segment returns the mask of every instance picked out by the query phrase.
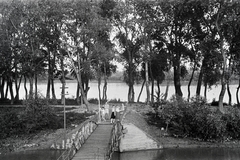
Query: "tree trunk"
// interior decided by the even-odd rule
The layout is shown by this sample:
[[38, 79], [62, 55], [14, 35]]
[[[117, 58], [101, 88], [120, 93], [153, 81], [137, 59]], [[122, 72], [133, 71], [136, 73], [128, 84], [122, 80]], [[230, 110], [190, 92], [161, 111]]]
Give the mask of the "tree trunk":
[[164, 100], [166, 101], [168, 96], [169, 86], [169, 80], [167, 80], [166, 91], [165, 89]]
[[105, 100], [106, 102], [107, 98], [107, 80], [106, 69], [106, 65], [104, 62], [104, 82], [103, 91], [103, 95], [102, 100]]
[[[88, 78], [85, 82], [85, 87], [83, 87], [86, 99], [88, 96], [88, 92], [90, 88], [89, 85], [89, 81]], [[84, 86], [84, 85], [83, 84], [83, 86]]]
[[101, 78], [98, 78], [98, 94], [99, 94], [98, 98], [100, 103], [101, 103]]
[[[17, 102], [19, 99], [18, 86], [18, 78], [17, 73], [14, 77], [15, 91], [16, 91], [15, 98], [14, 98]], [[16, 66], [15, 71], [16, 74], [17, 72], [17, 68], [15, 63], [15, 68]]]
[[188, 100], [187, 98], [188, 102], [189, 102], [191, 95], [191, 91], [190, 87], [193, 79], [196, 68], [196, 64], [198, 63], [194, 62], [194, 65], [192, 73], [188, 84]]
[[151, 86], [151, 103], [154, 103], [154, 79], [152, 79]]
[[222, 113], [226, 113], [224, 112], [223, 103], [224, 96], [226, 89], [226, 54], [224, 50], [224, 44], [222, 36], [220, 36], [221, 42], [221, 52], [223, 59], [223, 67], [222, 71], [221, 84], [222, 88], [221, 86], [221, 91], [219, 97], [219, 109]]
[[15, 83], [16, 89], [15, 87], [16, 90], [15, 101], [19, 101], [19, 91], [21, 84], [22, 79], [22, 75], [21, 74], [19, 81], [17, 85], [15, 81]]
[[3, 77], [1, 78], [0, 87], [0, 94], [1, 92], [0, 96], [1, 94], [1, 99], [4, 99], [4, 90], [5, 82], [5, 78]]
[[202, 83], [203, 75], [203, 66], [202, 64], [200, 71], [198, 79], [196, 92], [196, 96], [200, 96]]
[[80, 90], [79, 83], [77, 83], [76, 99], [78, 105], [79, 104], [81, 103], [80, 94]]
[[223, 113], [224, 113], [223, 104], [223, 100], [226, 89], [226, 84], [223, 82], [222, 82], [220, 95], [219, 96], [219, 110]]
[[134, 90], [133, 85], [129, 85], [128, 96], [128, 101], [130, 102], [134, 102]]
[[107, 98], [107, 79], [104, 79], [103, 91], [103, 95], [102, 100], [105, 100], [106, 102]]
[[180, 80], [181, 82], [180, 75], [181, 71], [180, 68], [180, 64], [177, 64], [177, 66], [174, 66], [174, 80], [175, 92], [176, 96], [181, 97], [183, 96], [183, 94], [181, 90], [181, 84]]
[[238, 93], [239, 95], [240, 83], [240, 79], [239, 77], [239, 81], [236, 93], [236, 96], [238, 107], [240, 103]]
[[148, 63], [146, 60], [145, 65], [145, 76], [146, 84], [145, 82], [146, 87], [146, 91], [147, 97], [146, 96], [147, 100], [146, 98], [146, 104], [149, 104], [150, 98], [149, 82], [149, 76], [148, 67]]
[[82, 86], [82, 81], [80, 77], [81, 77], [81, 73], [79, 73], [78, 75], [77, 73], [77, 78], [80, 90], [81, 94], [81, 98], [84, 100], [82, 100], [86, 106], [88, 112], [89, 110], [89, 103], [86, 96]]
[[160, 87], [160, 82], [161, 81], [157, 80], [157, 89], [158, 87], [157, 96], [157, 102], [160, 102], [160, 96], [161, 92]]
[[52, 89], [52, 99], [55, 100], [56, 100], [55, 90], [54, 83], [54, 78], [51, 79]]
[[38, 96], [38, 88], [37, 85], [38, 87], [37, 82], [38, 84], [37, 74], [36, 73], [34, 74], [35, 80], [35, 98], [39, 97]]
[[204, 99], [207, 100], [207, 84], [204, 84]]
[[149, 66], [150, 70], [151, 84], [152, 88], [151, 89], [151, 103], [154, 103], [154, 87], [155, 83], [154, 85], [154, 79], [152, 71], [152, 65], [150, 61], [150, 68]]
[[14, 104], [14, 96], [13, 91], [12, 80], [10, 77], [8, 80], [8, 84], [11, 98], [11, 104]]
[[97, 70], [98, 74], [97, 72], [98, 76], [97, 78], [98, 80], [98, 95], [99, 93], [98, 99], [101, 105], [101, 70], [99, 65]]
[[30, 99], [33, 98], [33, 77], [31, 76], [29, 76], [29, 87], [30, 85], [29, 93], [29, 97]]
[[50, 99], [50, 94], [51, 80], [51, 64], [50, 60], [51, 62], [50, 58], [50, 54], [49, 52], [48, 65], [48, 76], [47, 85], [47, 89], [46, 98], [49, 99]]
[[24, 83], [25, 95], [25, 99], [28, 99], [28, 91], [26, 83], [27, 83], [27, 79], [25, 75], [24, 77]]
[[8, 97], [8, 91], [9, 87], [8, 83], [8, 79], [7, 78], [7, 83], [6, 87], [5, 94], [4, 98], [7, 99]]
[[132, 64], [133, 66], [132, 61], [130, 61], [129, 64], [129, 72], [128, 70], [129, 74], [129, 83], [128, 98], [129, 103], [130, 102], [134, 102], [134, 86], [133, 88], [134, 84], [133, 69]]
[[232, 97], [230, 89], [230, 86], [228, 82], [227, 85], [227, 90], [229, 98], [229, 101], [228, 103], [231, 107], [232, 101]]
[[49, 99], [50, 99], [50, 87], [51, 87], [50, 83], [51, 81], [49, 75], [48, 75], [47, 88], [46, 98]]
[[140, 102], [140, 97], [142, 93], [143, 89], [144, 86], [146, 81], [144, 79], [142, 86], [138, 97], [137, 102]]
[[221, 86], [222, 86], [221, 89], [219, 97], [219, 105], [218, 103], [219, 110], [220, 112], [225, 113], [223, 106], [223, 102], [224, 96], [226, 89], [226, 72], [227, 66], [226, 68], [227, 63], [225, 62], [227, 62], [227, 58], [224, 48], [224, 37], [222, 33], [221, 28], [219, 26], [219, 15], [220, 13], [218, 12], [215, 23], [216, 23], [216, 28], [220, 37], [220, 52], [222, 56], [223, 60], [222, 69]]
[[61, 79], [60, 79], [62, 84], [61, 97], [61, 104], [64, 105], [65, 103], [65, 85], [66, 83], [65, 78], [64, 63], [64, 57], [62, 54], [61, 59], [61, 63], [60, 61], [61, 65], [61, 69], [62, 75]]
[[77, 54], [77, 58], [78, 62], [77, 60], [78, 66], [78, 70], [76, 67], [74, 63], [73, 58], [68, 51], [68, 55], [72, 62], [72, 67], [73, 67], [77, 77], [78, 85], [79, 83], [79, 87], [81, 94], [81, 98], [82, 96], [83, 101], [86, 106], [87, 111], [89, 111], [89, 103], [85, 95], [85, 93], [83, 89], [81, 74], [81, 70], [80, 72], [81, 68], [80, 61], [80, 56], [78, 52]]
[[51, 67], [51, 78], [52, 92], [52, 97], [55, 101], [56, 99], [55, 89], [54, 82], [54, 77], [53, 72], [55, 64], [56, 55], [54, 51], [53, 55], [54, 53]]

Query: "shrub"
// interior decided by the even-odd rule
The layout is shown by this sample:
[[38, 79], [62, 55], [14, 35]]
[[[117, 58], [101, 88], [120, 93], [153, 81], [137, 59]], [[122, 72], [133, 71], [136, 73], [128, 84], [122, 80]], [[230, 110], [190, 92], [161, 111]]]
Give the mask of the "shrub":
[[[71, 127], [72, 124], [77, 124], [77, 125], [82, 123], [83, 122], [89, 118], [87, 117], [94, 115], [93, 113], [83, 113], [71, 112], [67, 112], [66, 115], [66, 123], [67, 127]], [[61, 116], [59, 121], [61, 122], [65, 121], [63, 120], [64, 116], [63, 118], [63, 112], [61, 112], [61, 114], [62, 116]], [[62, 125], [63, 128], [63, 123], [61, 123]]]
[[99, 102], [97, 98], [92, 98], [88, 100], [90, 104], [91, 103], [94, 104], [98, 104]]
[[20, 134], [23, 133], [23, 126], [21, 122], [18, 117], [18, 112], [9, 110], [10, 111], [3, 112], [5, 113], [0, 114], [0, 138], [3, 139], [16, 134]]
[[[235, 131], [235, 137], [240, 127], [237, 127], [237, 125], [240, 121], [233, 121], [232, 119], [237, 116], [230, 117], [222, 114], [222, 113], [208, 105], [203, 99], [197, 99], [195, 98], [188, 102], [184, 100], [180, 100], [175, 98], [163, 105], [163, 110], [159, 114], [160, 119], [164, 120], [167, 126], [169, 126], [169, 131], [173, 134], [179, 136], [185, 137], [187, 136], [204, 140], [222, 140], [229, 135], [229, 128]], [[230, 119], [232, 120], [230, 124]]]
[[48, 104], [48, 103], [47, 99], [43, 98], [43, 97], [39, 95], [36, 98], [32, 98], [28, 99], [23, 102], [26, 108], [24, 112], [22, 113], [21, 118], [22, 121], [25, 127], [25, 131], [28, 133], [37, 131], [43, 129], [55, 129], [59, 127], [60, 125], [58, 118], [54, 111]]
[[228, 130], [228, 136], [231, 140], [232, 138], [235, 139], [240, 139], [240, 110], [238, 108], [234, 107], [230, 107], [229, 109], [228, 107], [228, 110], [226, 114], [224, 114], [223, 119], [227, 122], [226, 127], [227, 132]]

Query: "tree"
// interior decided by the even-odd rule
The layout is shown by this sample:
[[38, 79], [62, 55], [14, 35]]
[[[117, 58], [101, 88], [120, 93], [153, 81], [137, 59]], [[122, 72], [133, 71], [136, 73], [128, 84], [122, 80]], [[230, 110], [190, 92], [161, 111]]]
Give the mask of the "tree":
[[[228, 44], [229, 48], [227, 51], [227, 56], [228, 60], [227, 69], [228, 70], [225, 76], [227, 85], [227, 89], [229, 97], [229, 104], [230, 106], [232, 102], [231, 97], [231, 93], [229, 85], [231, 79], [231, 75], [234, 75], [234, 73], [238, 75], [239, 74], [239, 70], [238, 66], [239, 62], [239, 52], [240, 50], [239, 45], [240, 41], [239, 37], [240, 33], [240, 29], [239, 12], [240, 4], [236, 2], [232, 2], [234, 3], [226, 4], [228, 9], [226, 15], [228, 16], [224, 18], [226, 19], [224, 22], [221, 27], [222, 29], [223, 35], [227, 44]], [[238, 94], [236, 94], [237, 96], [236, 98], [239, 103], [238, 97]], [[237, 93], [238, 91], [240, 89], [237, 89]]]
[[[161, 4], [161, 10], [162, 8], [160, 15], [164, 16], [163, 17], [165, 26], [164, 31], [164, 36], [160, 39], [164, 39], [164, 47], [166, 47], [169, 55], [170, 55], [169, 60], [170, 61], [173, 68], [174, 74], [174, 78], [175, 94], [180, 97], [184, 96], [181, 90], [181, 76], [185, 74], [181, 73], [182, 70], [183, 72], [184, 64], [184, 59], [187, 59], [192, 53], [188, 46], [190, 45], [189, 37], [191, 37], [191, 22], [190, 24], [191, 11], [188, 7], [188, 1], [172, 1], [168, 3], [166, 0], [159, 4]], [[162, 30], [159, 31], [162, 32]]]
[[121, 55], [122, 57], [126, 62], [125, 69], [126, 69], [124, 75], [125, 81], [128, 85], [129, 86], [128, 95], [128, 101], [130, 102], [134, 102], [135, 95], [134, 88], [134, 84], [136, 72], [136, 69], [140, 62], [140, 58], [139, 51], [141, 47], [142, 43], [142, 39], [139, 37], [138, 32], [136, 29], [137, 26], [136, 19], [134, 16], [134, 9], [133, 2], [135, 1], [119, 1], [115, 11], [114, 18], [115, 16], [114, 23], [114, 24], [117, 29], [118, 33], [117, 32], [116, 38], [118, 41], [122, 51]]
[[62, 57], [58, 57], [58, 55], [60, 48], [60, 37], [61, 31], [60, 31], [63, 24], [62, 21], [64, 12], [63, 10], [63, 6], [61, 2], [62, 1], [52, 0], [39, 0], [38, 3], [39, 15], [40, 13], [41, 19], [38, 25], [38, 33], [37, 33], [41, 43], [41, 49], [45, 51], [46, 54], [47, 52], [48, 73], [47, 90], [46, 96], [49, 100], [50, 98], [50, 89], [52, 92], [52, 99], [56, 99], [54, 83], [55, 74], [57, 73], [57, 69], [56, 65], [57, 61], [58, 58], [60, 59]]
[[7, 75], [11, 70], [12, 66], [11, 65], [11, 60], [12, 58], [10, 45], [11, 43], [9, 39], [8, 32], [9, 32], [8, 30], [9, 26], [8, 28], [7, 24], [10, 7], [9, 4], [5, 2], [1, 2], [1, 6], [0, 15], [1, 15], [0, 22], [1, 22], [0, 29], [0, 62], [1, 60], [0, 69], [0, 83], [1, 97], [2, 101], [5, 97], [5, 93], [4, 89], [6, 80], [7, 79]]
[[149, 74], [150, 75], [152, 82], [152, 102], [154, 101], [153, 97], [154, 93], [154, 78], [152, 77], [151, 70], [151, 61], [153, 54], [153, 50], [152, 39], [151, 37], [153, 33], [154, 25], [154, 20], [156, 19], [154, 14], [153, 5], [151, 5], [151, 2], [143, 1], [135, 1], [134, 3], [137, 14], [136, 18], [138, 30], [139, 30], [139, 34], [142, 39], [142, 43], [143, 43], [142, 47], [140, 50], [144, 64], [143, 66], [145, 67], [144, 69], [145, 75], [144, 82], [146, 86], [146, 90], [147, 96], [146, 101], [147, 105], [150, 101], [149, 78]]
[[231, 74], [231, 69], [232, 67], [227, 64], [228, 60], [230, 65], [232, 61], [228, 59], [229, 52], [229, 48], [230, 48], [232, 44], [231, 41], [233, 36], [234, 38], [234, 36], [230, 34], [234, 32], [230, 31], [232, 30], [231, 24], [234, 23], [234, 26], [238, 24], [239, 12], [239, 7], [238, 2], [229, 2], [221, 0], [220, 0], [216, 2], [218, 3], [212, 4], [213, 8], [217, 10], [216, 15], [214, 20], [217, 33], [219, 37], [220, 44], [219, 48], [222, 60], [221, 73], [221, 91], [219, 95], [219, 110], [224, 113], [225, 112], [223, 108], [223, 100], [226, 89], [226, 85], [230, 82], [229, 81]]
[[[79, 89], [80, 89], [81, 97], [83, 100], [84, 104], [89, 105], [87, 98], [87, 93], [89, 89], [89, 81], [92, 75], [92, 68], [91, 64], [99, 60], [103, 57], [101, 54], [108, 50], [109, 43], [105, 38], [109, 39], [107, 38], [110, 26], [106, 18], [101, 16], [99, 6], [101, 5], [97, 2], [84, 1], [84, 2], [80, 1], [76, 1], [73, 3], [67, 3], [66, 7], [66, 14], [64, 20], [64, 24], [62, 34], [62, 44], [63, 48], [67, 51], [69, 57], [72, 62], [72, 66], [75, 73], [77, 77]], [[101, 56], [95, 56], [100, 54]], [[100, 65], [98, 68], [100, 69]]]

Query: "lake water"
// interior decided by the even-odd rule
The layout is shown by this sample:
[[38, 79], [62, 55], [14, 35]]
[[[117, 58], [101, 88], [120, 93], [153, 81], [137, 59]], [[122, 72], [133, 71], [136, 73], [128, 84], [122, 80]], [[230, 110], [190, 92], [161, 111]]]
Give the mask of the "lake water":
[[[126, 83], [108, 83], [107, 98], [110, 99], [119, 99], [122, 101], [127, 101], [128, 87]], [[65, 90], [69, 94], [65, 97], [67, 98], [75, 98], [76, 96], [76, 91], [77, 85], [76, 81], [67, 81], [66, 83], [66, 87], [69, 87]], [[216, 86], [213, 86], [211, 90], [209, 89], [208, 88], [207, 97], [208, 101], [210, 102], [215, 98], [217, 101], [218, 99], [221, 87], [220, 85]], [[97, 86], [99, 85], [95, 82], [90, 82], [89, 87], [90, 85], [90, 89], [88, 93], [88, 98], [98, 98], [98, 91]], [[61, 97], [61, 88], [59, 88], [63, 85], [59, 81], [55, 81], [55, 89], [56, 97], [59, 98]], [[232, 96], [232, 103], [236, 103], [236, 96], [237, 85], [230, 85]], [[38, 86], [38, 90], [45, 96], [46, 94], [47, 84], [45, 83], [39, 83]], [[135, 101], [136, 101], [141, 88], [141, 84], [139, 84], [134, 86], [135, 94]], [[173, 85], [172, 84], [169, 88], [169, 92], [168, 97], [169, 99], [175, 93], [175, 89]], [[20, 98], [23, 99], [25, 98], [25, 91], [22, 82], [20, 89]], [[182, 86], [183, 97], [187, 97], [188, 93], [186, 84]], [[144, 89], [140, 99], [141, 102], [145, 102], [146, 98], [146, 91], [144, 86]], [[196, 92], [196, 84], [195, 86], [191, 86], [191, 96], [194, 96]], [[226, 91], [224, 99], [224, 102], [228, 102], [228, 95]], [[161, 86], [161, 93], [165, 93], [166, 86]], [[204, 89], [203, 87], [201, 91], [201, 95], [204, 95]], [[101, 85], [101, 89], [102, 87], [104, 85]], [[29, 84], [26, 85], [29, 87]]]
[[[115, 152], [112, 156], [111, 160], [239, 160], [240, 158], [240, 148], [181, 148], [183, 149], [177, 148], [179, 149], [173, 148], [175, 149], [150, 150], [146, 151], [129, 152], [121, 153]], [[55, 160], [61, 155], [62, 151], [54, 150], [35, 150], [31, 151], [26, 151], [8, 154], [6, 155], [0, 155], [0, 160]]]
[[62, 151], [58, 150], [54, 150], [48, 149], [50, 150], [37, 150], [27, 151], [12, 153], [7, 154], [3, 155], [0, 154], [0, 160], [56, 160], [62, 153]]
[[186, 148], [182, 149], [168, 149], [158, 150], [144, 151], [132, 152], [118, 153], [114, 153], [111, 159], [112, 160], [239, 160], [240, 158], [240, 148]]

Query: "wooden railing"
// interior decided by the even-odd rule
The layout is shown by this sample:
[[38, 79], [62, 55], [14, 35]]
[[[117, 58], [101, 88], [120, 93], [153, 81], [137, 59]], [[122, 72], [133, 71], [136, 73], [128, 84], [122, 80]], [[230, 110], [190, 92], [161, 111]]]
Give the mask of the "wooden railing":
[[81, 124], [81, 127], [79, 129], [70, 141], [71, 142], [67, 142], [67, 144], [66, 148], [67, 148], [61, 155], [57, 160], [71, 160], [76, 153], [81, 147], [87, 139], [92, 133], [96, 128], [97, 127], [97, 123], [91, 119], [92, 120], [88, 120]]
[[105, 160], [110, 160], [111, 158], [112, 153], [118, 149], [115, 148], [119, 145], [116, 144], [118, 143], [117, 140], [118, 142], [117, 133], [117, 124], [116, 122], [113, 126], [111, 133], [111, 136], [109, 140], [107, 152], [105, 158]]
[[122, 136], [124, 136], [124, 133], [125, 135], [127, 131], [125, 127], [124, 129], [123, 126], [120, 121], [117, 121], [114, 125], [112, 129], [112, 133], [109, 141], [109, 144], [107, 153], [105, 157], [105, 160], [110, 160], [113, 152], [115, 151], [119, 151], [119, 145], [120, 145], [119, 143]]
[[[98, 115], [98, 113], [94, 118], [83, 123], [82, 125], [78, 131], [75, 138], [72, 141], [70, 147], [67, 147], [67, 148], [57, 160], [71, 160], [78, 150], [79, 150], [86, 140], [96, 128], [97, 127], [97, 123], [96, 123]], [[123, 114], [120, 119], [113, 124], [113, 127], [111, 132], [111, 136], [109, 140], [107, 151], [108, 152], [104, 155], [104, 159], [106, 160], [110, 160], [112, 155], [114, 151], [118, 151], [119, 149], [119, 143], [122, 136], [126, 133], [126, 129], [124, 129], [122, 124], [121, 123], [122, 118]], [[124, 112], [125, 115], [126, 111], [126, 109]]]

